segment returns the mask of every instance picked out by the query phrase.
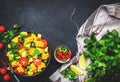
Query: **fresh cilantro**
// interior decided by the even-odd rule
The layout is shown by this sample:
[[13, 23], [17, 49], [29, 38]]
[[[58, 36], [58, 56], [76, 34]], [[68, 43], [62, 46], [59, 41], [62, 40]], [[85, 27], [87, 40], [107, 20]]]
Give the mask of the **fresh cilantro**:
[[91, 59], [91, 62], [89, 66], [87, 67], [88, 75], [92, 77], [91, 78], [87, 78], [85, 82], [107, 82], [108, 80], [107, 78], [109, 77], [109, 82], [115, 81], [119, 81], [120, 79], [120, 37], [117, 35], [119, 35], [117, 31], [115, 30], [110, 31], [112, 32], [108, 31], [105, 35], [102, 36], [100, 40], [96, 40], [95, 33], [92, 33], [91, 37], [84, 40], [84, 41], [86, 45], [85, 44], [86, 51], [83, 52], [83, 54], [87, 57]]

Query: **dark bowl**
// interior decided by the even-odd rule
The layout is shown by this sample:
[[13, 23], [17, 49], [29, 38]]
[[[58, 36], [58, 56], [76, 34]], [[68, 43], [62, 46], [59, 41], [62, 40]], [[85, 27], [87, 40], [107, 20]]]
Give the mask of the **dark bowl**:
[[[31, 77], [41, 74], [44, 70], [45, 72], [45, 70], [49, 64], [50, 62], [51, 56], [50, 52], [51, 53], [50, 49], [48, 45], [48, 44], [47, 44], [48, 48], [49, 57], [48, 58], [46, 63], [45, 64], [45, 68], [42, 69], [42, 71], [35, 73], [34, 74], [29, 76], [30, 75], [24, 74], [22, 75], [17, 73], [15, 69], [14, 69], [10, 63], [9, 58], [8, 60], [8, 56], [7, 59], [11, 67], [12, 68], [13, 68], [14, 73], [21, 76], [26, 77]], [[8, 48], [7, 46], [6, 53], [7, 53], [8, 52]], [[43, 36], [42, 39], [45, 39]], [[31, 33], [33, 32], [29, 32], [27, 33]], [[48, 43], [48, 41], [46, 39], [47, 42]], [[37, 32], [36, 34], [38, 34]], [[17, 34], [17, 36], [18, 36], [18, 35]], [[15, 37], [16, 37], [16, 36], [15, 35]], [[6, 55], [7, 55], [8, 54], [6, 54]], [[42, 60], [41, 59], [41, 61], [42, 61]]]

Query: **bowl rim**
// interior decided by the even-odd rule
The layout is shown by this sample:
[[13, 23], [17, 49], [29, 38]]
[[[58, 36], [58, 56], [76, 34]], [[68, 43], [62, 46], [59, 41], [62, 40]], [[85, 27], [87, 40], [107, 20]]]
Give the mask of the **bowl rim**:
[[59, 45], [55, 48], [54, 53], [54, 57], [57, 62], [62, 63], [67, 63], [71, 58], [72, 57], [68, 58], [65, 62], [63, 62], [57, 59], [56, 54], [57, 48], [63, 46], [65, 46], [67, 49], [68, 47], [68, 49], [72, 55], [70, 48], [68, 46], [64, 45]]

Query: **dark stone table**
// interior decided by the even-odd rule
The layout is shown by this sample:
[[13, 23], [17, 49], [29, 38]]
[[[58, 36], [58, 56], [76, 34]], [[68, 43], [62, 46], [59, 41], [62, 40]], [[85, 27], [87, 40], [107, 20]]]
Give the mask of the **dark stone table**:
[[49, 77], [49, 76], [57, 70], [62, 64], [57, 63], [53, 56], [54, 51], [57, 46], [62, 44], [65, 45], [66, 45], [71, 49], [72, 53], [72, 57], [76, 55], [77, 49], [76, 39], [75, 39], [80, 26], [82, 25], [95, 9], [97, 9], [100, 5], [105, 4], [109, 4], [113, 3], [120, 2], [120, 0], [0, 0], [0, 25], [5, 25], [7, 29], [8, 28], [14, 24], [17, 23], [22, 25], [22, 30], [27, 31], [34, 31], [40, 33], [42, 33], [44, 37], [48, 40], [49, 44], [49, 47], [51, 51], [51, 60], [48, 66], [45, 71], [35, 77], [30, 77], [30, 78], [18, 76], [20, 78], [21, 82], [50, 82]]

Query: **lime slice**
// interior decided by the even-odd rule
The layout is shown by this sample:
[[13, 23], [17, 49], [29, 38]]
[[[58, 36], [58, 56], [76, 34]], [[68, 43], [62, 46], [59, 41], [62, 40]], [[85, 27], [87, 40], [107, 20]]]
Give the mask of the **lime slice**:
[[84, 55], [81, 55], [79, 58], [79, 65], [82, 69], [86, 69], [87, 67], [87, 61]]
[[83, 73], [83, 72], [79, 67], [75, 65], [71, 65], [70, 68], [75, 74], [82, 75]]

